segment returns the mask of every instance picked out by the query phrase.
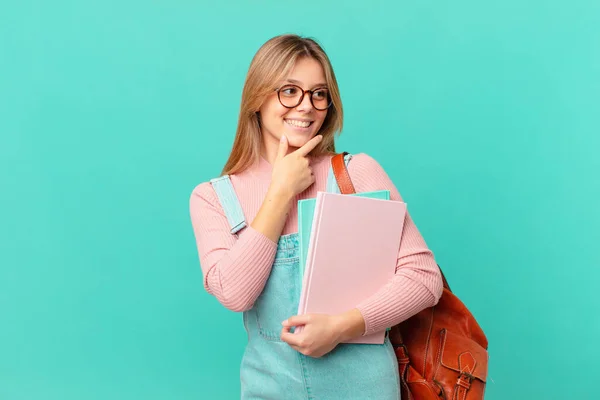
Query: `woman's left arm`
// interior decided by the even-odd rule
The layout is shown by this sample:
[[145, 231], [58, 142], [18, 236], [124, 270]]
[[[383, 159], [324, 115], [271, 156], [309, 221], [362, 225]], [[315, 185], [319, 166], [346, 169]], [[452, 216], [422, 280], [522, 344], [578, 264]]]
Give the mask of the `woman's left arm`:
[[[395, 275], [389, 282], [373, 295], [358, 304], [355, 310], [351, 310], [341, 316], [347, 323], [342, 325], [343, 329], [349, 332], [346, 336], [356, 335], [361, 329], [361, 322], [356, 313], [357, 309], [364, 319], [362, 323], [364, 330], [361, 334], [366, 335], [386, 329], [408, 319], [422, 310], [437, 304], [443, 292], [443, 283], [441, 273], [432, 252], [427, 246], [422, 236], [413, 221], [409, 213], [407, 213], [400, 245]], [[390, 190], [390, 200], [403, 201], [397, 189], [383, 168], [372, 158], [365, 154], [356, 154], [348, 165], [348, 170], [357, 192], [361, 192], [377, 190]]]
[[[296, 350], [306, 355], [319, 357], [331, 351], [338, 343], [383, 330], [399, 323], [427, 308], [437, 304], [443, 292], [443, 283], [441, 273], [432, 252], [427, 246], [408, 212], [404, 224], [395, 273], [388, 283], [370, 297], [359, 303], [352, 309], [338, 315], [314, 314], [294, 316], [283, 322], [281, 338]], [[365, 154], [356, 154], [348, 166], [349, 174], [357, 192], [381, 190], [390, 190], [390, 200], [402, 201], [400, 194], [382, 167], [372, 158]], [[290, 327], [305, 324], [305, 330], [300, 334], [290, 333]]]

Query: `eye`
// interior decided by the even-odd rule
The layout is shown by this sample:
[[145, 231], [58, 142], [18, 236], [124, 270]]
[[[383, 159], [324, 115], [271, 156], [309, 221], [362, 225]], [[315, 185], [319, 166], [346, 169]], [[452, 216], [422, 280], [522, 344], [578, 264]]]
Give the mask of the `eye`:
[[320, 89], [316, 90], [313, 94], [313, 97], [318, 100], [323, 100], [327, 99], [328, 95], [328, 93], [327, 89], [323, 88], [324, 89]]
[[286, 96], [293, 96], [297, 94], [298, 93], [298, 89], [296, 87], [292, 86], [284, 86], [280, 91], [280, 93]]

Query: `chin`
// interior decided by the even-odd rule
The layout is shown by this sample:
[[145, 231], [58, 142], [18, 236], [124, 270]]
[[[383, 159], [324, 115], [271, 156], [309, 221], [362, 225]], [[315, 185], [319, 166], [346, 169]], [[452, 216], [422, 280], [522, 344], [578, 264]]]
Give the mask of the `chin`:
[[297, 147], [297, 148], [301, 147], [305, 144], [316, 135], [312, 134], [307, 134], [303, 135], [295, 133], [291, 133], [287, 132], [285, 134], [288, 140], [289, 145], [293, 147]]

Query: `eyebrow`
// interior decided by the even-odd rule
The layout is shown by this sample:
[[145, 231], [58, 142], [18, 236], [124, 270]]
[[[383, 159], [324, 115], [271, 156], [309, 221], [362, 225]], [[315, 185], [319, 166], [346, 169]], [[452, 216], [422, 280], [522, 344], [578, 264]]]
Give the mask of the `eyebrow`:
[[[287, 79], [286, 81], [290, 83], [297, 84], [297, 85], [301, 85], [302, 83], [299, 81], [292, 79]], [[319, 83], [315, 85], [313, 85], [313, 89], [315, 87], [327, 87], [327, 83]]]

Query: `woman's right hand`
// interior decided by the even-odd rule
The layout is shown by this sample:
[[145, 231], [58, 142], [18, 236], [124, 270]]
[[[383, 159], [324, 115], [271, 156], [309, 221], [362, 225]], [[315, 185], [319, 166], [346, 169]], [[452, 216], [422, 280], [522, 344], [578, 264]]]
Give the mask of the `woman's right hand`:
[[305, 190], [314, 183], [315, 179], [307, 156], [322, 140], [322, 136], [318, 135], [314, 137], [302, 146], [293, 152], [287, 155], [288, 147], [288, 142], [286, 137], [282, 135], [277, 156], [274, 162], [271, 183], [271, 189], [276, 192], [286, 194], [292, 198]]
[[315, 180], [307, 155], [322, 141], [322, 135], [317, 135], [300, 148], [287, 155], [288, 145], [287, 138], [282, 139], [273, 165], [272, 180], [262, 205], [251, 225], [254, 229], [260, 232], [276, 243], [285, 224], [292, 202], [296, 195], [308, 188]]

